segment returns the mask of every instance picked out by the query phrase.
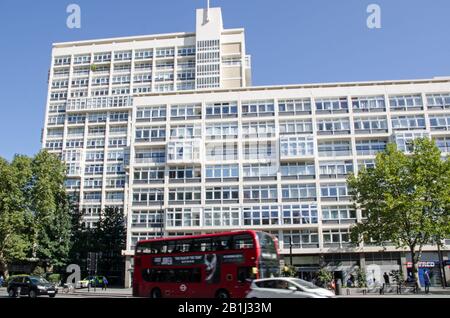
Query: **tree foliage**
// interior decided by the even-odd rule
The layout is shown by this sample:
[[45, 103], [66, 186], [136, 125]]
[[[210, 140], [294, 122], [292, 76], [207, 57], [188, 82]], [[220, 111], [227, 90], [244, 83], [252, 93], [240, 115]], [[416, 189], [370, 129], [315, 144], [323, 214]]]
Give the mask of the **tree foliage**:
[[428, 139], [417, 139], [411, 146], [412, 154], [406, 154], [398, 150], [395, 144], [389, 144], [384, 152], [377, 154], [375, 168], [361, 170], [357, 176], [351, 175], [348, 181], [352, 197], [357, 207], [362, 209], [366, 218], [352, 229], [351, 236], [353, 242], [370, 241], [382, 246], [389, 241], [399, 248], [409, 248], [413, 265], [413, 271], [417, 281], [417, 263], [420, 258], [423, 246], [433, 242], [435, 237], [443, 238], [449, 234], [450, 180], [450, 160], [442, 160], [440, 152], [434, 142]]
[[9, 164], [5, 159], [0, 159], [0, 263], [1, 269], [8, 274], [8, 264], [13, 262], [34, 259], [41, 261], [45, 266], [62, 264], [67, 257], [70, 245], [70, 233], [71, 229], [67, 197], [64, 186], [65, 174], [65, 167], [58, 157], [43, 150], [33, 158], [17, 155]]

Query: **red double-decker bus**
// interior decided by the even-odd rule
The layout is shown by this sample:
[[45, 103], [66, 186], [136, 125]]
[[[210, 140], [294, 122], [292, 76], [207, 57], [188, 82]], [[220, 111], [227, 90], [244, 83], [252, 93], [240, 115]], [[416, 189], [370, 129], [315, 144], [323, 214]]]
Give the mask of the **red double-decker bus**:
[[165, 297], [178, 298], [244, 298], [249, 290], [252, 279], [273, 277], [280, 276], [280, 266], [277, 239], [268, 233], [248, 230], [242, 231], [170, 238], [163, 238], [138, 242], [135, 250], [133, 280], [133, 296], [157, 298]]

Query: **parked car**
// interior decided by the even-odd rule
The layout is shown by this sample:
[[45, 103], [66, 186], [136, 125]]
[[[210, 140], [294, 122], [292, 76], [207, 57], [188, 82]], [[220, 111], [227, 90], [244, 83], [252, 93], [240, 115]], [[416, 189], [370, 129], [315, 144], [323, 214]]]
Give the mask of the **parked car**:
[[79, 281], [77, 287], [81, 288], [94, 287], [101, 287], [103, 284], [103, 279], [106, 277], [102, 276], [89, 276], [84, 279]]
[[36, 298], [37, 296], [46, 295], [50, 297], [55, 297], [58, 292], [56, 286], [50, 283], [45, 279], [41, 277], [36, 276], [32, 276], [26, 275], [27, 276], [20, 275], [22, 276], [15, 276], [10, 279], [8, 285], [7, 290], [9, 297], [18, 297], [22, 295], [27, 295], [31, 298]]
[[304, 280], [296, 278], [278, 277], [280, 278], [257, 279], [252, 282], [250, 291], [247, 295], [247, 298], [328, 298], [336, 296], [332, 291], [322, 288]]

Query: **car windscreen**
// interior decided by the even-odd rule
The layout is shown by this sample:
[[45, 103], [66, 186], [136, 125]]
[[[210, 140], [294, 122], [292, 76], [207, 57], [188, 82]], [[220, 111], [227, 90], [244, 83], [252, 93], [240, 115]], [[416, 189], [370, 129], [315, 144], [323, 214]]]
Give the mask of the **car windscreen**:
[[46, 279], [39, 277], [30, 277], [31, 282], [35, 284], [47, 284], [49, 283]]
[[321, 287], [317, 286], [310, 282], [300, 279], [293, 279], [291, 280], [302, 287], [309, 289], [314, 289], [319, 288]]

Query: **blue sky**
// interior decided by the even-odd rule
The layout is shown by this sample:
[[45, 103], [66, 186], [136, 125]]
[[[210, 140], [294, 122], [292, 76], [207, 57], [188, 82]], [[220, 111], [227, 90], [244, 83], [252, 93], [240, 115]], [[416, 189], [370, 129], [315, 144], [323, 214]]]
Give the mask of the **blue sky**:
[[[211, 5], [222, 7], [225, 28], [245, 27], [246, 31], [247, 51], [252, 55], [253, 85], [286, 84], [322, 82], [425, 78], [450, 75], [450, 18], [450, 0], [339, 0], [211, 0]], [[102, 0], [39, 0], [0, 0], [0, 93], [0, 156], [10, 159], [17, 153], [32, 155], [39, 151], [41, 130], [43, 125], [47, 87], [47, 76], [50, 63], [51, 43], [59, 42], [121, 36], [190, 31], [195, 31], [195, 9], [205, 5], [206, 0], [130, 0], [124, 1]], [[366, 27], [366, 7], [372, 3], [380, 4], [382, 11], [382, 29], [372, 31]], [[77, 31], [66, 28], [66, 7], [71, 3], [80, 4], [82, 11], [82, 28]]]

